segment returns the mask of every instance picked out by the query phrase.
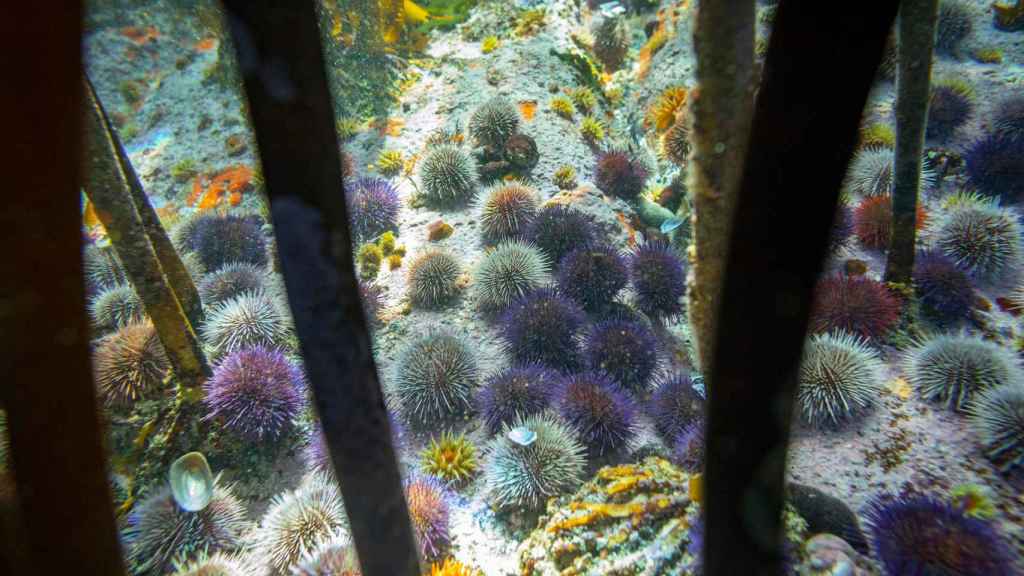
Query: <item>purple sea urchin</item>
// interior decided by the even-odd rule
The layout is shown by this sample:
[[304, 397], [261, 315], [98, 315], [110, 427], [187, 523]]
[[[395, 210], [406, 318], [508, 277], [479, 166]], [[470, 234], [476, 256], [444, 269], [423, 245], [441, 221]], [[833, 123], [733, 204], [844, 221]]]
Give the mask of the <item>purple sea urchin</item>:
[[935, 46], [937, 53], [949, 55], [956, 55], [962, 42], [970, 35], [973, 29], [973, 17], [972, 10], [968, 4], [960, 0], [943, 0], [939, 5], [936, 26], [936, 33]]
[[556, 384], [557, 374], [537, 363], [510, 367], [488, 378], [478, 395], [476, 404], [483, 420], [491, 434], [499, 432], [504, 425], [508, 425], [520, 418], [526, 418], [542, 412], [550, 405]]
[[347, 525], [347, 519], [340, 494], [332, 477], [315, 473], [306, 477], [296, 490], [278, 495], [272, 501], [252, 538], [254, 544], [253, 557], [260, 559], [273, 575], [280, 576], [291, 574], [291, 570], [304, 558], [332, 538], [338, 531]]
[[888, 289], [883, 283], [869, 278], [833, 275], [819, 281], [816, 291], [809, 328], [814, 334], [841, 330], [873, 340], [882, 338], [887, 335], [899, 319], [901, 303]]
[[521, 238], [537, 213], [538, 202], [536, 192], [530, 187], [518, 182], [501, 183], [490, 191], [482, 206], [480, 216], [481, 232], [485, 242], [492, 243]]
[[1001, 472], [1006, 473], [1024, 470], [1024, 384], [1019, 379], [981, 393], [978, 398], [969, 408], [971, 427], [979, 439], [985, 453]]
[[936, 248], [949, 258], [961, 269], [975, 277], [986, 279], [999, 278], [1015, 270], [1020, 259], [1021, 251], [1022, 231], [1018, 216], [1014, 211], [1000, 207], [997, 201], [969, 195], [965, 200], [951, 207], [935, 225], [934, 235]]
[[837, 211], [829, 239], [829, 245], [828, 254], [831, 256], [837, 254], [846, 244], [854, 229], [853, 211], [847, 204], [841, 204], [837, 207]]
[[854, 419], [874, 405], [882, 389], [882, 364], [877, 354], [863, 338], [842, 332], [813, 335], [805, 346], [804, 352], [799, 371], [799, 387], [797, 398], [801, 419], [807, 424], [821, 428], [836, 428]]
[[918, 495], [895, 497], [879, 495], [870, 503], [865, 514], [870, 530], [872, 547], [886, 574], [913, 576], [985, 576], [1014, 573], [1012, 553], [1003, 538], [989, 522], [969, 517], [945, 501], [928, 495]]
[[1020, 202], [1024, 191], [1024, 136], [1016, 135], [1009, 131], [1000, 131], [984, 135], [970, 146], [964, 154], [964, 161], [967, 175], [970, 183], [981, 192], [987, 195], [998, 197], [1005, 203], [1012, 204]]
[[259, 346], [280, 348], [284, 346], [290, 334], [289, 318], [278, 301], [265, 291], [244, 293], [209, 309], [202, 330], [203, 339], [213, 350], [215, 355], [219, 356], [248, 347]]
[[557, 266], [565, 255], [573, 249], [593, 245], [597, 237], [593, 220], [587, 215], [577, 209], [560, 204], [550, 204], [540, 210], [527, 230], [526, 238], [539, 248], [549, 259], [552, 264]]
[[400, 349], [396, 360], [392, 392], [402, 415], [412, 423], [436, 425], [438, 421], [466, 414], [471, 410], [471, 398], [478, 385], [478, 367], [476, 357], [471, 346], [463, 339], [448, 331], [436, 330], [414, 337]]
[[587, 311], [596, 312], [610, 305], [628, 282], [629, 271], [625, 258], [615, 249], [607, 245], [596, 245], [574, 249], [563, 258], [558, 270], [557, 283], [560, 291], [575, 301]]
[[589, 450], [598, 455], [616, 451], [624, 447], [635, 433], [635, 408], [629, 396], [621, 391], [607, 376], [598, 372], [586, 372], [566, 377], [558, 390], [556, 404], [560, 414], [567, 424], [572, 427]]
[[253, 347], [229, 353], [216, 367], [213, 375], [204, 385], [205, 396], [203, 401], [208, 411], [206, 418], [222, 421], [225, 428], [248, 440], [259, 441], [276, 439], [291, 427], [292, 422], [301, 412], [304, 406], [305, 390], [304, 377], [300, 368], [275, 349]]
[[547, 282], [549, 265], [546, 257], [531, 244], [515, 241], [505, 241], [484, 255], [476, 269], [472, 291], [474, 299], [483, 310], [502, 310], [514, 301]]
[[673, 317], [682, 314], [684, 309], [682, 299], [686, 291], [684, 261], [669, 244], [660, 242], [648, 242], [637, 247], [631, 255], [630, 267], [632, 283], [635, 291], [637, 308], [652, 318]]
[[915, 260], [913, 277], [917, 295], [925, 310], [942, 323], [952, 323], [967, 317], [973, 305], [974, 299], [974, 290], [969, 278], [950, 260], [940, 253], [932, 251], [919, 254]]
[[977, 394], [1011, 382], [1024, 381], [1024, 373], [1016, 356], [1013, 352], [997, 344], [975, 336], [961, 335], [939, 335], [911, 349], [904, 358], [904, 367], [909, 380], [926, 400], [940, 402], [950, 409], [963, 412]]
[[636, 198], [643, 190], [648, 175], [647, 168], [627, 151], [621, 150], [612, 150], [599, 153], [595, 166], [595, 182], [598, 188], [608, 194], [626, 199]]
[[435, 478], [428, 476], [413, 477], [406, 482], [405, 493], [409, 514], [422, 559], [429, 562], [443, 558], [451, 544], [449, 529], [449, 496], [445, 488]]
[[258, 215], [217, 214], [212, 212], [205, 212], [186, 222], [176, 234], [179, 243], [185, 251], [194, 252], [198, 257], [204, 269], [208, 271], [216, 270], [231, 262], [244, 262], [264, 267], [268, 261], [266, 240], [262, 231], [263, 221]]
[[584, 348], [584, 355], [588, 366], [592, 369], [605, 373], [620, 386], [634, 393], [641, 393], [649, 389], [650, 379], [658, 364], [658, 342], [652, 331], [642, 323], [628, 320], [611, 320], [600, 323], [591, 330], [587, 337]]
[[702, 471], [704, 463], [705, 436], [703, 419], [690, 422], [675, 438], [672, 444], [672, 460], [687, 472], [698, 473]]
[[1024, 94], [1015, 93], [999, 101], [993, 113], [992, 128], [999, 135], [1024, 141]]
[[93, 355], [95, 380], [100, 395], [108, 405], [126, 406], [138, 400], [151, 397], [159, 391], [170, 365], [162, 345], [152, 324], [146, 322], [130, 324], [101, 340]]
[[239, 262], [227, 264], [216, 270], [211, 272], [204, 276], [197, 287], [204, 306], [210, 307], [222, 303], [247, 292], [257, 292], [267, 287], [267, 273], [260, 267], [249, 263]]
[[647, 412], [653, 420], [657, 431], [666, 442], [672, 442], [692, 423], [700, 421], [703, 417], [704, 403], [703, 398], [695, 391], [691, 375], [681, 372], [674, 372], [660, 380], [647, 406]]
[[550, 289], [542, 288], [526, 295], [513, 303], [501, 318], [502, 333], [512, 357], [519, 362], [538, 362], [559, 370], [567, 371], [575, 369], [580, 365], [577, 338], [585, 322], [585, 314], [575, 303]]
[[945, 141], [951, 138], [970, 118], [973, 114], [975, 105], [975, 94], [973, 88], [963, 80], [956, 79], [952, 80], [948, 79], [935, 82], [931, 88], [928, 111], [926, 137], [933, 140]]
[[[577, 487], [582, 480], [585, 463], [585, 449], [568, 427], [557, 419], [547, 414], [539, 414], [515, 422], [492, 440], [485, 452], [483, 471], [488, 499], [499, 508], [519, 508], [538, 509], [551, 497], [565, 493]], [[535, 434], [534, 442], [524, 445], [509, 438], [508, 431], [518, 428], [529, 430]]]
[[387, 180], [373, 177], [365, 177], [345, 184], [347, 205], [348, 207], [353, 239], [358, 242], [365, 242], [386, 231], [395, 229], [400, 208], [400, 202], [397, 189]]
[[124, 537], [128, 548], [127, 560], [135, 568], [133, 573], [155, 576], [163, 575], [172, 570], [175, 561], [195, 559], [205, 552], [212, 553], [220, 551], [231, 552], [242, 548], [243, 540], [251, 525], [247, 520], [244, 506], [233, 494], [229, 486], [216, 485], [210, 503], [200, 511], [188, 512], [179, 507], [168, 488], [161, 488], [138, 504], [128, 517]]

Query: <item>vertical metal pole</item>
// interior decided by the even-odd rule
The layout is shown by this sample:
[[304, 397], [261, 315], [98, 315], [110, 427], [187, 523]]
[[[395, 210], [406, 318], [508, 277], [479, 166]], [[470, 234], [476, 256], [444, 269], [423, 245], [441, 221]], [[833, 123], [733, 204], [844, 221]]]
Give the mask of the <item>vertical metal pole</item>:
[[237, 48], [273, 215], [281, 265], [308, 375], [345, 504], [363, 573], [367, 576], [413, 576], [420, 571], [387, 416], [355, 276], [330, 94], [328, 89], [314, 1], [227, 0], [226, 5], [232, 36]]
[[894, 1], [872, 1], [848, 11], [837, 21], [831, 8], [814, 1], [782, 0], [779, 5], [754, 111], [740, 186], [725, 272], [710, 382], [705, 474], [705, 575], [781, 575], [783, 483], [796, 378], [807, 327], [813, 288], [822, 267], [841, 182], [856, 141], [861, 114], [898, 6]]
[[103, 436], [89, 362], [89, 336], [83, 278], [79, 166], [81, 103], [81, 5], [75, 1], [57, 5], [17, 2], [8, 5], [0, 35], [4, 54], [17, 55], [4, 60], [8, 89], [3, 91], [3, 125], [9, 137], [4, 138], [5, 190], [0, 218], [0, 240], [5, 250], [4, 272], [0, 276], [0, 351], [0, 365], [5, 375], [0, 390], [7, 417], [18, 500], [31, 557], [29, 573], [49, 576], [83, 573], [112, 576], [124, 574], [104, 457]]

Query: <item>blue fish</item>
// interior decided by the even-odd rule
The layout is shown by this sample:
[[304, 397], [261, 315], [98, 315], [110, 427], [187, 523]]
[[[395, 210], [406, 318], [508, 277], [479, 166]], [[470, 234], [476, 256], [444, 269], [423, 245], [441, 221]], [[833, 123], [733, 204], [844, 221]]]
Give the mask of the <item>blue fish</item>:
[[662, 222], [659, 229], [661, 233], [668, 234], [673, 231], [679, 228], [685, 222], [681, 218], [675, 217], [671, 217]]

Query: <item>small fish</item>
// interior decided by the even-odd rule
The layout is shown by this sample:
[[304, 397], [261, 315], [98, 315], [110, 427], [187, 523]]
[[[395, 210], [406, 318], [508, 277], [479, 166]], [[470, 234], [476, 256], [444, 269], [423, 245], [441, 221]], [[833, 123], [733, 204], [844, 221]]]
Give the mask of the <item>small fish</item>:
[[535, 432], [523, 426], [519, 426], [510, 430], [507, 434], [508, 438], [515, 443], [524, 446], [529, 446], [536, 440], [537, 436]]
[[603, 16], [608, 17], [612, 17], [624, 14], [626, 10], [619, 1], [612, 1], [603, 3], [598, 7]]
[[697, 375], [692, 377], [691, 382], [691, 387], [702, 399], [706, 399], [706, 391], [704, 377], [701, 375]]
[[668, 234], [680, 227], [684, 222], [683, 220], [677, 217], [672, 217], [665, 220], [660, 226], [660, 232], [664, 234]]
[[213, 495], [214, 487], [214, 480], [209, 466], [203, 454], [196, 452], [191, 452], [179, 458], [171, 465], [169, 473], [169, 481], [173, 498], [182, 509], [191, 512], [203, 510], [209, 503]]

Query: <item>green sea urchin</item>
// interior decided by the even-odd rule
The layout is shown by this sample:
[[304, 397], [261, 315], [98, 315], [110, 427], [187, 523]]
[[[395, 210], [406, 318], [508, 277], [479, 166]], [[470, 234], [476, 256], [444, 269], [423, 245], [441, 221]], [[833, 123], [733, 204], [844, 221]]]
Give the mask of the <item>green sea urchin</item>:
[[986, 455], [1002, 473], [1021, 472], [1024, 468], [1024, 382], [1017, 380], [981, 393], [969, 409], [971, 428], [978, 438]]
[[448, 145], [443, 145], [431, 150], [421, 162], [420, 175], [423, 186], [423, 192], [427, 199], [441, 204], [462, 202], [469, 199], [475, 192], [475, 167], [473, 159], [459, 148]]
[[[565, 493], [577, 487], [581, 481], [585, 463], [585, 449], [569, 428], [551, 415], [541, 414], [517, 421], [492, 440], [487, 449], [483, 467], [486, 489], [489, 499], [500, 508], [523, 508], [538, 509], [550, 497]], [[527, 430], [535, 435], [532, 442], [524, 445], [509, 438], [509, 431], [519, 428]]]
[[255, 292], [268, 287], [268, 280], [266, 271], [262, 268], [249, 263], [229, 263], [220, 268], [205, 275], [197, 287], [204, 306], [211, 307], [229, 300], [247, 292]]
[[275, 576], [286, 576], [301, 559], [326, 542], [340, 529], [348, 524], [340, 494], [332, 478], [326, 474], [314, 473], [306, 478], [296, 490], [276, 496], [271, 503], [253, 536], [254, 546], [254, 557], [260, 559]]
[[534, 218], [538, 207], [537, 193], [533, 188], [518, 182], [511, 182], [498, 185], [489, 192], [480, 212], [481, 233], [486, 242], [491, 243], [520, 238]]
[[549, 280], [549, 263], [540, 251], [530, 244], [517, 241], [508, 241], [500, 244], [482, 257], [474, 275], [473, 298], [483, 310], [496, 310], [503, 309], [516, 300]]
[[1016, 213], [1009, 209], [1000, 207], [998, 201], [973, 197], [952, 206], [935, 224], [934, 239], [936, 248], [953, 261], [959, 268], [976, 277], [987, 279], [999, 278], [1016, 269], [1020, 259], [1022, 235], [1020, 222]]
[[593, 48], [594, 55], [599, 59], [608, 72], [616, 72], [622, 65], [629, 50], [630, 35], [623, 18], [604, 18], [593, 30], [594, 43]]
[[101, 396], [108, 405], [126, 406], [138, 400], [154, 396], [162, 388], [164, 378], [170, 366], [162, 345], [152, 324], [146, 322], [130, 324], [101, 340], [94, 353], [93, 359], [96, 384]]
[[837, 427], [850, 421], [874, 405], [882, 386], [882, 364], [877, 354], [862, 338], [842, 332], [812, 336], [805, 346], [804, 354], [799, 371], [798, 404], [803, 421], [815, 427]]
[[428, 249], [417, 257], [409, 266], [408, 279], [409, 298], [413, 305], [422, 307], [431, 308], [439, 307], [451, 301], [459, 293], [458, 280], [462, 270], [458, 260], [448, 252], [438, 249]]
[[471, 135], [479, 145], [499, 149], [503, 148], [510, 136], [517, 132], [519, 125], [519, 115], [512, 103], [503, 97], [495, 96], [478, 107], [470, 117], [468, 128]]
[[947, 408], [957, 411], [964, 411], [977, 394], [1004, 384], [1024, 379], [1024, 374], [1014, 353], [1003, 347], [975, 336], [963, 335], [939, 335], [911, 349], [904, 358], [904, 368], [908, 378], [926, 400], [943, 403]]
[[247, 347], [260, 346], [279, 348], [284, 346], [291, 333], [288, 315], [280, 303], [266, 291], [244, 293], [211, 308], [207, 313], [206, 321], [202, 330], [203, 339], [213, 350], [216, 357]]
[[435, 425], [438, 421], [464, 415], [471, 410], [473, 393], [478, 385], [479, 370], [475, 353], [468, 342], [452, 333], [444, 330], [431, 330], [406, 342], [399, 352], [395, 364], [392, 392], [400, 413], [408, 420], [414, 423]]
[[90, 302], [90, 316], [93, 324], [100, 332], [108, 332], [116, 330], [132, 323], [141, 322], [145, 315], [143, 304], [132, 287], [128, 284], [119, 284], [101, 290]]

